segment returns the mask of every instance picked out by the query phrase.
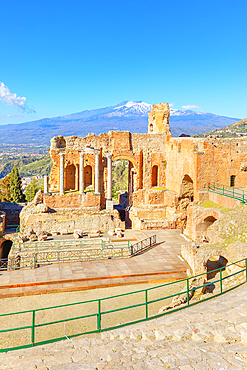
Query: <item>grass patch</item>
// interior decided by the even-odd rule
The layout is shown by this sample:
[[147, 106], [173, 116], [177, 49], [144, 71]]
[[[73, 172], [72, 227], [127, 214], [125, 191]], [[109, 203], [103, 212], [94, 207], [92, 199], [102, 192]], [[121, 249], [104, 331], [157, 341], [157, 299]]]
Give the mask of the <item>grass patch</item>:
[[198, 206], [206, 208], [215, 208], [219, 210], [220, 210], [224, 211], [222, 210], [228, 211], [231, 209], [229, 208], [228, 208], [220, 206], [217, 204], [209, 200], [206, 201], [203, 201], [197, 204]]

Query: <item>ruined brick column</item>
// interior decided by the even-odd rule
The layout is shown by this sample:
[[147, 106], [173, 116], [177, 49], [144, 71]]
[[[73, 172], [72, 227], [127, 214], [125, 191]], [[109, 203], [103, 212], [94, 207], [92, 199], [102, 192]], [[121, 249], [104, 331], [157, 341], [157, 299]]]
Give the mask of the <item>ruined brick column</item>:
[[44, 194], [47, 194], [48, 192], [48, 178], [49, 180], [48, 176], [45, 175], [44, 178]]
[[99, 195], [99, 150], [95, 150], [94, 155], [95, 153], [95, 194], [98, 195]]
[[59, 153], [60, 155], [60, 195], [64, 195], [64, 157], [65, 153]]
[[113, 210], [112, 192], [112, 154], [108, 153], [106, 154], [107, 160], [107, 192], [106, 209], [109, 210]]
[[80, 156], [79, 173], [79, 194], [83, 194], [84, 192], [84, 152], [82, 152], [84, 151], [80, 152]]

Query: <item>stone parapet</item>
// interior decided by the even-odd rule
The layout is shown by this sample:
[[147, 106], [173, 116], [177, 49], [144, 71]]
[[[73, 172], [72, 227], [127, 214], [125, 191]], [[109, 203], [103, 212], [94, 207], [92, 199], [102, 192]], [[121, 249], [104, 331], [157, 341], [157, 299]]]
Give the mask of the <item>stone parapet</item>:
[[44, 195], [44, 204], [46, 204], [49, 208], [53, 209], [66, 208], [73, 208], [71, 207], [78, 208], [84, 207], [87, 208], [92, 208], [100, 210], [101, 208], [101, 197], [100, 195], [96, 195], [92, 192], [88, 192], [81, 194], [80, 194], [72, 192], [64, 195], [53, 194], [49, 195]]
[[233, 209], [235, 207], [240, 204], [240, 201], [237, 200], [229, 197], [223, 196], [223, 195], [211, 192], [209, 192], [209, 200], [217, 204], [222, 207], [227, 208]]

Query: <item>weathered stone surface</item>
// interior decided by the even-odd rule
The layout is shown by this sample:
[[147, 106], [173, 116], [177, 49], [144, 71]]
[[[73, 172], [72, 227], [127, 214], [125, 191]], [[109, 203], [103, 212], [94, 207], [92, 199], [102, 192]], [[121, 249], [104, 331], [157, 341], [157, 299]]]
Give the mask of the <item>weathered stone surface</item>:
[[168, 135], [172, 135], [171, 134], [169, 123], [170, 111], [169, 104], [167, 103], [159, 103], [161, 104], [152, 105], [152, 109], [150, 113], [149, 114], [149, 118], [148, 133], [151, 134], [160, 133], [164, 133]]
[[[84, 336], [42, 346], [5, 353], [1, 353], [0, 357], [1, 369], [6, 370], [26, 369], [77, 370], [81, 369], [116, 370], [120, 369], [127, 370], [161, 370], [165, 369], [194, 370], [224, 369], [229, 370], [245, 370], [247, 366], [247, 356], [246, 335], [247, 331], [246, 316], [246, 310], [247, 300], [246, 287], [242, 287], [228, 294], [201, 304], [146, 322], [128, 326], [99, 334]], [[239, 322], [235, 324], [237, 318]]]
[[[129, 161], [128, 187], [130, 192], [122, 203], [127, 208], [126, 217], [129, 224], [140, 229], [143, 225], [142, 220], [170, 219], [167, 225], [171, 228], [185, 227], [187, 212], [189, 217], [187, 228], [190, 236], [194, 239], [208, 239], [213, 242], [221, 241], [213, 228], [207, 231], [210, 226], [203, 216], [203, 212], [199, 215], [191, 209], [191, 204], [208, 198], [207, 186], [210, 181], [225, 185], [230, 184], [231, 176], [234, 176], [235, 185], [239, 188], [245, 188], [247, 181], [246, 161], [247, 147], [246, 138], [226, 139], [213, 137], [207, 138], [198, 138], [186, 137], [172, 138], [169, 123], [169, 104], [162, 104], [153, 105], [149, 117], [149, 129], [148, 134], [136, 134], [125, 131], [112, 131], [98, 135], [91, 134], [81, 138], [74, 136], [65, 137], [59, 136], [52, 139], [50, 153], [53, 163], [49, 186], [49, 193], [45, 196], [41, 193], [37, 195], [32, 206], [21, 215], [21, 225], [27, 223], [28, 216], [33, 215], [31, 223], [37, 227], [41, 223], [51, 222], [52, 212], [57, 214], [53, 221], [58, 230], [67, 227], [74, 229], [75, 225], [61, 225], [60, 220], [64, 214], [64, 210], [77, 210], [81, 220], [87, 213], [92, 211], [98, 218], [98, 212], [106, 209], [106, 200], [112, 207], [111, 190], [107, 196], [107, 186], [110, 182], [108, 170], [110, 165], [107, 161], [108, 154], [112, 154], [112, 160], [124, 159]], [[79, 192], [80, 166], [80, 155], [83, 151], [84, 171], [84, 190]], [[97, 223], [96, 227], [106, 230], [116, 228], [118, 221], [115, 216], [112, 226], [110, 220]], [[60, 171], [60, 154], [64, 157], [63, 163], [65, 167]], [[40, 201], [46, 204], [49, 209], [38, 207]], [[58, 195], [61, 180], [62, 193]], [[86, 230], [85, 223], [78, 226]], [[108, 223], [107, 228], [103, 227], [102, 223]], [[170, 218], [168, 207], [173, 214]], [[42, 219], [39, 213], [46, 214]], [[197, 215], [201, 219], [196, 223]], [[190, 222], [195, 224], [194, 230]], [[97, 152], [97, 161], [94, 159]], [[214, 216], [211, 212], [208, 217]], [[61, 173], [65, 175], [60, 178]], [[181, 212], [181, 216], [176, 215]], [[219, 213], [216, 218], [218, 221]]]
[[[226, 259], [227, 258], [229, 263], [234, 263], [232, 262], [238, 261], [242, 259], [247, 258], [247, 242], [240, 241], [236, 241], [228, 245], [225, 255]], [[234, 268], [245, 268], [245, 261], [239, 263], [235, 266], [231, 266], [232, 271]]]
[[40, 190], [35, 194], [33, 201], [32, 202], [36, 207], [37, 205], [37, 204], [43, 201], [43, 192], [44, 191]]

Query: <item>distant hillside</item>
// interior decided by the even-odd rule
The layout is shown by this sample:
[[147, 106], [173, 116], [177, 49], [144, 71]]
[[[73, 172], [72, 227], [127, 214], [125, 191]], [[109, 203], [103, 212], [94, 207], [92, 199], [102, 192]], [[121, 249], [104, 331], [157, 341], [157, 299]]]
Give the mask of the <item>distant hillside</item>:
[[227, 137], [233, 138], [236, 137], [247, 136], [247, 118], [246, 118], [244, 119], [243, 119], [223, 128], [222, 128], [204, 133], [206, 134], [200, 135], [198, 136], [201, 137], [205, 137], [213, 135], [220, 137], [226, 138]]
[[11, 172], [14, 165], [17, 165], [19, 171], [20, 177], [39, 176], [49, 175], [51, 168], [52, 164], [51, 160], [49, 156], [37, 157], [22, 157], [6, 156], [2, 156], [0, 166], [0, 178], [4, 177]]
[[[90, 133], [98, 134], [112, 130], [128, 131], [136, 133], [147, 133], [148, 125], [148, 113], [151, 109], [151, 105], [147, 103], [139, 101], [125, 101], [114, 106], [91, 110], [87, 110], [73, 114], [51, 118], [46, 118], [36, 121], [18, 124], [4, 125], [0, 126], [0, 152], [2, 145], [7, 152], [8, 144], [18, 149], [25, 144], [25, 150], [29, 151], [37, 150], [36, 153], [50, 145], [50, 139], [54, 136], [60, 135], [69, 136], [73, 135], [80, 136], [85, 136]], [[215, 130], [234, 123], [240, 119], [215, 115], [210, 113], [196, 112], [189, 110], [180, 110], [171, 108], [170, 122], [171, 130], [173, 136], [178, 136], [183, 133], [192, 135], [197, 134], [202, 134], [205, 132]]]

